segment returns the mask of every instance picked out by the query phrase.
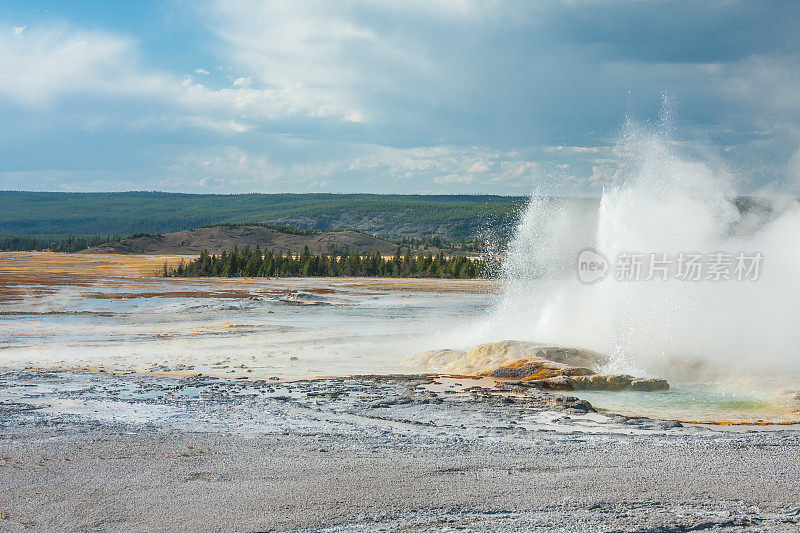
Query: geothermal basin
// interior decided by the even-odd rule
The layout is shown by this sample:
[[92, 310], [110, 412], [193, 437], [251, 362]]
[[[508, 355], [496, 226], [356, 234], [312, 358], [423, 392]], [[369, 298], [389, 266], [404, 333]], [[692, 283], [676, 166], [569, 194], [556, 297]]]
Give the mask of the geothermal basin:
[[[410, 374], [477, 375], [521, 355], [469, 362], [466, 356], [446, 365], [419, 355], [438, 350], [468, 351], [477, 345], [505, 340], [508, 331], [494, 327], [507, 295], [498, 281], [346, 279], [246, 279], [180, 280], [151, 277], [161, 263], [180, 259], [137, 256], [73, 256], [44, 253], [8, 253], [0, 255], [0, 268], [4, 285], [0, 305], [0, 367], [11, 372], [25, 369], [58, 370], [160, 377], [201, 375], [232, 380], [306, 380], [335, 376]], [[648, 392], [580, 390], [562, 392], [588, 401], [601, 412], [689, 422], [748, 424], [786, 424], [800, 421], [796, 398], [779, 392], [791, 390], [794, 382], [784, 374], [781, 384], [769, 387], [747, 375], [715, 375], [706, 369], [693, 381], [683, 365], [674, 373], [665, 365], [652, 372], [639, 368], [630, 369], [631, 375], [668, 378], [670, 390]], [[622, 372], [630, 370], [610, 361], [597, 371]]]

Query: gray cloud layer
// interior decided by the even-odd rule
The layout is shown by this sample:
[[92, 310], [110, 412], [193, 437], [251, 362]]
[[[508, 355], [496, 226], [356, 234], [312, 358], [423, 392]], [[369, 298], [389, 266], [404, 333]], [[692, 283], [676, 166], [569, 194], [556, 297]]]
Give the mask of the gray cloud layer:
[[[0, 116], [3, 120], [0, 187], [91, 190], [142, 188], [223, 192], [305, 190], [400, 192], [491, 192], [520, 194], [539, 182], [556, 191], [590, 194], [614, 175], [620, 154], [611, 147], [627, 115], [648, 121], [660, 114], [664, 92], [674, 104], [675, 140], [686, 153], [720, 160], [743, 177], [745, 189], [793, 179], [800, 128], [800, 56], [798, 52], [799, 5], [791, 2], [636, 2], [579, 0], [556, 2], [389, 1], [340, 3], [299, 1], [286, 2], [220, 1], [174, 6], [175, 13], [196, 25], [200, 39], [158, 51], [158, 59], [132, 26], [125, 34], [87, 26], [82, 20], [10, 20], [0, 31]], [[196, 54], [197, 64], [188, 69], [166, 68], [163, 56]]]

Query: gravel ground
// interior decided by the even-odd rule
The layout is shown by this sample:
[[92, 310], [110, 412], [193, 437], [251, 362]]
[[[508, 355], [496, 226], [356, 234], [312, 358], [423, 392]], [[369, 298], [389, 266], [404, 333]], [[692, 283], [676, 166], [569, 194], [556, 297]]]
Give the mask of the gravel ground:
[[800, 526], [800, 440], [795, 429], [688, 427], [645, 419], [629, 419], [595, 413], [569, 398], [482, 394], [453, 387], [452, 394], [430, 391], [431, 378], [378, 377], [285, 383], [101, 375], [64, 372], [17, 372], [0, 372], [0, 531], [234, 531], [297, 530], [363, 531], [387, 530], [708, 531], [752, 529], [758, 531], [796, 531]]

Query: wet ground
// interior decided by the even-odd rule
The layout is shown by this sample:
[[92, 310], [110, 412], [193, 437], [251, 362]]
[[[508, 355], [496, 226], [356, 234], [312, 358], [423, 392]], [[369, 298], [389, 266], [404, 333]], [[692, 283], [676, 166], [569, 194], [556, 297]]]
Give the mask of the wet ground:
[[458, 342], [459, 332], [480, 317], [492, 300], [492, 281], [369, 279], [362, 278], [308, 279], [168, 279], [131, 275], [160, 263], [158, 258], [146, 261], [140, 256], [99, 256], [80, 264], [69, 254], [0, 254], [0, 368], [85, 369], [183, 375], [200, 372], [221, 377], [302, 378], [359, 373], [414, 372], [402, 363], [407, 357], [430, 348]]
[[94, 531], [120, 530], [205, 531], [319, 530], [350, 531], [398, 530], [639, 531], [757, 530], [793, 531], [800, 526], [800, 491], [798, 487], [800, 440], [793, 429], [689, 425], [596, 413], [575, 398], [558, 394], [490, 392], [485, 381], [453, 378], [365, 376], [360, 378], [288, 382], [163, 377], [69, 372], [13, 371], [0, 373], [0, 522], [3, 530]]

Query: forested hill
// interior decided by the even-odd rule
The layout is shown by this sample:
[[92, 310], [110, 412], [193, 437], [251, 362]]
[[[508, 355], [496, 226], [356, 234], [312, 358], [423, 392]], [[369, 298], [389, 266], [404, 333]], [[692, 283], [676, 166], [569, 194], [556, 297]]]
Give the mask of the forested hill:
[[82, 193], [0, 191], [0, 234], [48, 236], [57, 235], [126, 235], [138, 233], [169, 233], [207, 225], [223, 223], [251, 223], [274, 224], [321, 230], [350, 228], [391, 239], [437, 235], [449, 240], [472, 239], [487, 227], [502, 233], [510, 226], [526, 198], [485, 195], [386, 195], [364, 194], [253, 194], [231, 195], [185, 194], [154, 192]]
[[[141, 234], [89, 248], [86, 253], [129, 253], [140, 254], [185, 255], [196, 254], [205, 251], [211, 254], [220, 254], [224, 251], [230, 251], [247, 247], [276, 252], [298, 252], [305, 248], [314, 254], [323, 254], [342, 253], [346, 251], [367, 252], [377, 252], [383, 255], [391, 255], [398, 249], [398, 245], [366, 234], [350, 230], [331, 231], [295, 230], [288, 228], [247, 225], [225, 225], [207, 226], [179, 232], [163, 234]], [[427, 248], [438, 251], [436, 247]], [[449, 256], [453, 254], [447, 250]]]

